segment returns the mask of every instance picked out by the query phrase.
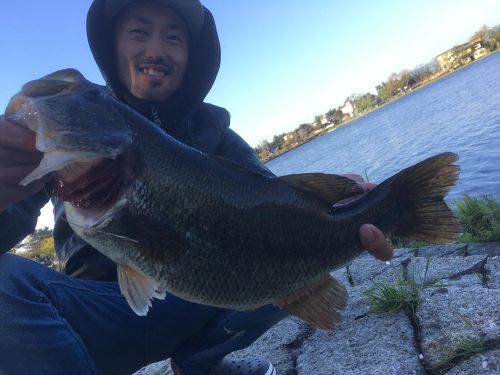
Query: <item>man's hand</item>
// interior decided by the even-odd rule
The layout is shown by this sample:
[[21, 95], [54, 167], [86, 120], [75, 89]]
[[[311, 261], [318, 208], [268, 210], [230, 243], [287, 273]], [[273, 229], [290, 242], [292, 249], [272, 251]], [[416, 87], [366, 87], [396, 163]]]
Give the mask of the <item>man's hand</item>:
[[42, 179], [35, 181], [24, 187], [19, 185], [19, 182], [38, 166], [43, 154], [35, 149], [35, 133], [30, 130], [6, 120], [2, 114], [0, 117], [0, 211], [4, 210], [10, 205], [26, 198], [41, 190], [47, 179]]
[[[391, 259], [393, 255], [393, 247], [389, 244], [387, 242], [383, 233], [372, 224], [363, 224], [359, 229], [358, 233], [359, 233], [360, 240], [365, 249], [375, 257], [383, 261], [386, 261]], [[373, 189], [376, 185], [376, 184], [365, 182], [361, 176], [354, 174], [347, 174], [342, 176], [352, 179], [356, 182], [364, 189], [365, 193]]]

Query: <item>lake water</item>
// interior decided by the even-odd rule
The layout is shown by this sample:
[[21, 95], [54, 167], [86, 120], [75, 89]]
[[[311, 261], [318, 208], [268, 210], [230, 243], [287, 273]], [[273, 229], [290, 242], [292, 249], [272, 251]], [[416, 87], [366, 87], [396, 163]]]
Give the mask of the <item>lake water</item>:
[[450, 203], [466, 194], [477, 196], [488, 194], [500, 199], [500, 52], [483, 59], [356, 120], [345, 126], [317, 138], [267, 163], [268, 167], [277, 175], [310, 172], [319, 172], [340, 174], [355, 173], [365, 176], [365, 172], [371, 182], [380, 182], [402, 169], [435, 154], [447, 151], [455, 152], [460, 156], [459, 164], [461, 168], [460, 181], [447, 197]]

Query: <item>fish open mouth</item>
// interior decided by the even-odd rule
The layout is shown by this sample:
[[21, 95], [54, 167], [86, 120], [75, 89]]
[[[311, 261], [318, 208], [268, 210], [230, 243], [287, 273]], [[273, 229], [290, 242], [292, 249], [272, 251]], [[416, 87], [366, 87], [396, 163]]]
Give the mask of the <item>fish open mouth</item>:
[[124, 181], [124, 174], [122, 171], [122, 158], [118, 157], [116, 160], [110, 159], [99, 159], [91, 161], [77, 162], [71, 164], [55, 172], [57, 183], [55, 193], [59, 198], [70, 203], [74, 206], [83, 209], [89, 209], [104, 208], [112, 206], [116, 201]]

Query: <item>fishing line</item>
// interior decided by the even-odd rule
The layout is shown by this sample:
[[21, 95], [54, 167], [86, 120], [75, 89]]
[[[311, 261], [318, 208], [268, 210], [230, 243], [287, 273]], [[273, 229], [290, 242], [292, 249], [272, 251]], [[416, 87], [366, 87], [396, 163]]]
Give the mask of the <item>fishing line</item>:
[[[95, 230], [96, 233], [100, 233], [105, 235], [109, 235], [115, 237], [133, 242], [134, 243], [138, 244], [141, 243], [137, 240], [129, 238], [125, 236], [120, 235], [109, 232], [107, 232], [100, 230]], [[62, 216], [62, 220], [66, 222], [71, 225], [82, 228], [83, 229], [88, 229], [87, 227], [68, 221], [67, 218], [63, 217]]]

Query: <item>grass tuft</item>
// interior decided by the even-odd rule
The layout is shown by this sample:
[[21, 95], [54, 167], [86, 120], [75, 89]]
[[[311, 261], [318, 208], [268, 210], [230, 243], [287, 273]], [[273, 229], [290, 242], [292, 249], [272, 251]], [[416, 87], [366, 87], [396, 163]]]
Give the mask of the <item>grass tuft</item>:
[[481, 353], [494, 349], [498, 344], [498, 340], [487, 340], [476, 337], [468, 337], [470, 338], [465, 338], [456, 343], [453, 348], [449, 350], [449, 355], [442, 361], [433, 367], [428, 369], [431, 374], [444, 374], [452, 368], [462, 361], [475, 355]]
[[465, 195], [463, 199], [457, 203], [457, 211], [458, 217], [463, 227], [464, 232], [460, 240], [462, 242], [500, 242], [500, 202], [489, 196], [483, 196], [479, 198], [475, 198]]
[[427, 241], [419, 240], [414, 240], [402, 238], [396, 237], [398, 238], [392, 238], [391, 241], [392, 244], [395, 249], [406, 248], [410, 248], [414, 249], [427, 246], [433, 245], [433, 243]]
[[373, 287], [368, 289], [363, 293], [368, 299], [368, 303], [375, 312], [394, 312], [403, 310], [410, 314], [415, 323], [417, 322], [416, 315], [416, 309], [421, 299], [424, 290], [431, 287], [435, 287], [436, 281], [427, 280], [427, 275], [430, 259], [428, 257], [423, 275], [417, 280], [414, 275], [405, 278], [397, 278], [394, 284], [375, 282]]
[[462, 340], [456, 344], [454, 352], [452, 359], [459, 359], [471, 357], [473, 355], [487, 351], [490, 347], [484, 339], [476, 338], [468, 338]]

